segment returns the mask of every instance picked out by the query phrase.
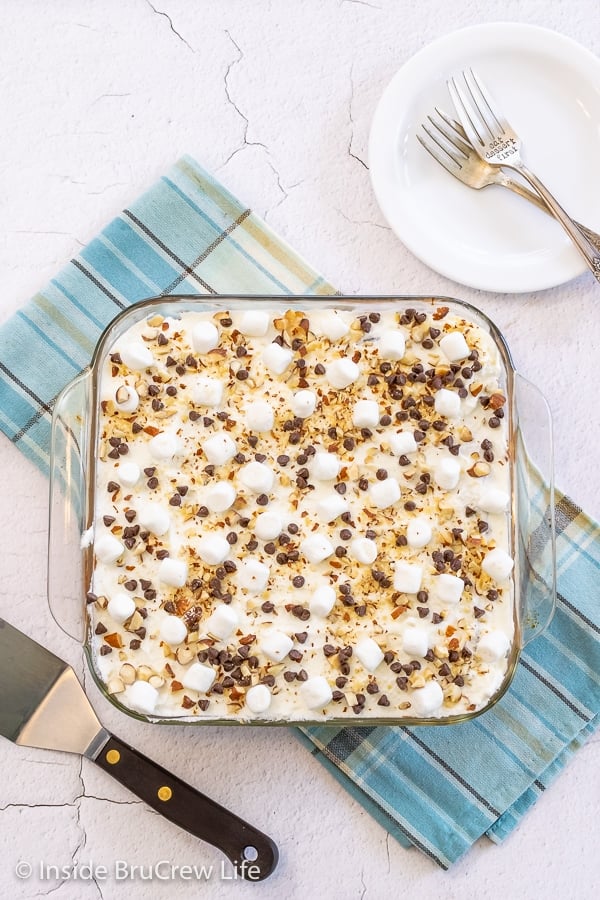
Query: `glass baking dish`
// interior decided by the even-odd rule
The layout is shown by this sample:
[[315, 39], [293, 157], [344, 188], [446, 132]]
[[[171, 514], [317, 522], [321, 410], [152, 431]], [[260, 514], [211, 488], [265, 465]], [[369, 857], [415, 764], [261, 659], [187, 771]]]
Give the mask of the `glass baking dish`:
[[[549, 408], [540, 391], [515, 371], [506, 342], [496, 327], [484, 314], [463, 301], [442, 297], [388, 296], [319, 297], [309, 296], [223, 296], [215, 297], [177, 296], [151, 298], [124, 311], [109, 324], [98, 342], [90, 365], [62, 391], [55, 405], [52, 436], [48, 573], [48, 599], [52, 614], [62, 629], [83, 643], [92, 675], [101, 691], [118, 709], [146, 722], [171, 724], [313, 724], [350, 725], [396, 724], [409, 725], [454, 724], [485, 712], [505, 693], [514, 674], [522, 648], [546, 627], [554, 612], [556, 585], [552, 438]], [[511, 496], [508, 516], [510, 553], [514, 557], [513, 586], [514, 639], [509, 651], [507, 669], [501, 684], [483, 707], [472, 712], [428, 717], [360, 715], [274, 720], [268, 718], [165, 716], [139, 714], [120, 701], [118, 695], [110, 692], [100, 673], [93, 649], [92, 621], [87, 612], [86, 598], [93, 568], [93, 551], [82, 536], [90, 533], [94, 523], [96, 454], [98, 440], [99, 386], [102, 366], [112, 345], [134, 324], [157, 314], [174, 318], [191, 311], [237, 311], [263, 309], [276, 312], [333, 309], [347, 311], [357, 316], [406, 308], [429, 314], [442, 308], [469, 321], [490, 335], [498, 351], [503, 370], [509, 450]]]

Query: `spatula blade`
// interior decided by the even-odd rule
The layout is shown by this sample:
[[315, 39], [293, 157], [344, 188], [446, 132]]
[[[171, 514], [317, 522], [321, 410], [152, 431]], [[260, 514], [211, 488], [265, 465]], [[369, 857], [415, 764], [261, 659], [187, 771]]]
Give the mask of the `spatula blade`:
[[101, 739], [107, 736], [86, 697], [84, 692], [71, 667], [62, 660], [4, 620], [0, 618], [0, 734], [14, 742], [21, 745], [86, 754]]

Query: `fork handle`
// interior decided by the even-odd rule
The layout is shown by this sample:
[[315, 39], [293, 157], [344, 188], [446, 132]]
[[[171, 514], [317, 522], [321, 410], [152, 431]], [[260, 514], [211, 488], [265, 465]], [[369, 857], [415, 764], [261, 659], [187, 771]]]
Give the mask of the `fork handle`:
[[523, 164], [519, 163], [507, 166], [519, 172], [539, 194], [545, 202], [550, 211], [562, 226], [584, 258], [597, 281], [600, 282], [600, 252], [586, 237], [554, 197], [548, 190], [540, 179]]
[[[501, 178], [497, 182], [538, 207], [548, 215], [554, 217], [552, 213], [545, 202], [541, 198], [538, 193], [530, 190], [503, 172]], [[576, 220], [573, 220], [574, 224], [584, 235], [589, 242], [600, 254], [600, 234], [585, 226]]]

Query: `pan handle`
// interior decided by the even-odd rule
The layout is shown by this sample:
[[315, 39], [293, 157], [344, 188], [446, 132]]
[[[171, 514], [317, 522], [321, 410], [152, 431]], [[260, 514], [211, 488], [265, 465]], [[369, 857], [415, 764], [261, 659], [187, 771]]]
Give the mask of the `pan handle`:
[[193, 788], [112, 734], [93, 761], [170, 821], [224, 852], [234, 866], [238, 877], [251, 881], [265, 880], [274, 870], [278, 861], [278, 849], [272, 839], [247, 823], [233, 813]]

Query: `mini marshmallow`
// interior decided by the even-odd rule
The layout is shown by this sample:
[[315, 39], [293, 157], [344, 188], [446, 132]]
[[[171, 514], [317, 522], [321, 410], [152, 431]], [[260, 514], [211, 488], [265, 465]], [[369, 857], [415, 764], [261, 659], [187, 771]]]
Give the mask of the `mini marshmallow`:
[[458, 331], [454, 331], [446, 334], [439, 340], [439, 346], [449, 361], [454, 362], [464, 359], [471, 353], [470, 349], [462, 333]]
[[377, 426], [379, 422], [379, 407], [376, 401], [372, 400], [364, 399], [357, 401], [353, 409], [352, 420], [354, 426], [360, 428], [371, 428]]
[[191, 394], [194, 404], [212, 408], [220, 405], [223, 397], [223, 384], [219, 379], [209, 376], [200, 376], [195, 379], [191, 386]]
[[273, 430], [274, 420], [274, 412], [272, 406], [265, 401], [257, 400], [247, 404], [245, 412], [245, 417], [248, 430], [258, 433], [267, 432]]
[[407, 624], [402, 636], [402, 643], [403, 651], [412, 657], [424, 657], [428, 651], [428, 635], [425, 629], [414, 624]]
[[223, 512], [232, 506], [237, 496], [234, 486], [228, 481], [219, 481], [208, 486], [202, 495], [202, 499], [207, 508], [213, 512]]
[[245, 696], [245, 703], [249, 710], [254, 713], [263, 713], [270, 707], [272, 696], [267, 686], [263, 684], [256, 684], [248, 689]]
[[170, 586], [179, 588], [184, 586], [186, 582], [188, 573], [188, 566], [186, 562], [168, 557], [160, 561], [159, 570], [159, 581]]
[[298, 694], [309, 709], [324, 708], [332, 699], [332, 691], [325, 677], [323, 676], [314, 676], [309, 678], [299, 687]]
[[441, 687], [436, 681], [429, 681], [424, 687], [415, 689], [412, 693], [410, 698], [413, 710], [419, 716], [426, 716], [435, 712], [443, 704], [443, 692]]
[[254, 524], [254, 534], [261, 540], [269, 541], [273, 540], [280, 535], [283, 529], [283, 522], [281, 518], [278, 514], [271, 512], [265, 512], [258, 515]]
[[336, 592], [330, 585], [322, 585], [313, 592], [309, 601], [309, 606], [311, 613], [319, 616], [326, 617], [332, 610], [336, 600]]
[[169, 530], [171, 522], [170, 516], [165, 508], [161, 504], [150, 501], [139, 506], [137, 510], [137, 520], [141, 526], [157, 536], [162, 536]]
[[238, 565], [237, 582], [240, 587], [255, 593], [260, 593], [266, 588], [268, 581], [270, 570], [268, 566], [256, 559], [250, 558], [242, 561]]
[[313, 324], [316, 333], [325, 337], [332, 341], [338, 340], [347, 334], [349, 330], [349, 326], [339, 314], [334, 310], [324, 310], [315, 317]]
[[379, 341], [378, 346], [379, 354], [380, 358], [388, 360], [400, 360], [404, 357], [406, 350], [405, 334], [401, 331], [396, 329], [389, 329], [383, 333]]
[[490, 513], [501, 513], [507, 510], [510, 500], [509, 494], [501, 489], [490, 486], [483, 489], [479, 498], [478, 505], [481, 510]]
[[117, 410], [124, 413], [133, 413], [138, 409], [139, 403], [139, 396], [135, 388], [129, 385], [123, 384], [116, 389], [114, 401]]
[[158, 691], [146, 681], [136, 681], [126, 688], [126, 699], [129, 707], [143, 714], [150, 715], [154, 713], [159, 697]]
[[317, 514], [321, 520], [325, 523], [333, 522], [337, 518], [349, 510], [348, 504], [343, 497], [333, 491], [331, 494], [324, 497], [317, 502], [316, 507]]
[[507, 552], [500, 548], [495, 548], [486, 554], [482, 563], [482, 570], [488, 574], [492, 578], [497, 581], [501, 581], [508, 578], [514, 566], [514, 562], [511, 556]]
[[452, 490], [456, 488], [459, 482], [461, 469], [460, 464], [457, 460], [451, 457], [445, 457], [438, 462], [434, 469], [433, 474], [435, 480], [438, 486], [445, 490]]
[[219, 466], [224, 464], [234, 457], [237, 451], [236, 444], [228, 434], [224, 432], [217, 432], [201, 442], [202, 449], [207, 459], [210, 464]]
[[293, 360], [293, 352], [289, 349], [281, 346], [277, 343], [271, 343], [263, 350], [262, 358], [265, 366], [273, 373], [277, 375], [283, 374]]
[[426, 546], [432, 538], [433, 531], [429, 520], [423, 517], [418, 517], [409, 521], [406, 534], [408, 545], [413, 548], [421, 548]]
[[135, 462], [121, 462], [116, 472], [117, 477], [119, 481], [123, 486], [132, 487], [137, 483], [140, 477], [141, 473], [140, 467]]
[[317, 564], [326, 559], [334, 553], [334, 548], [331, 542], [325, 536], [315, 533], [305, 539], [300, 545], [300, 551], [310, 564]]
[[363, 637], [356, 644], [354, 649], [357, 657], [365, 669], [370, 672], [374, 672], [383, 660], [384, 655], [378, 644], [371, 637]]
[[257, 310], [247, 311], [242, 313], [237, 324], [239, 331], [246, 336], [251, 337], [264, 337], [267, 333], [270, 322], [270, 316], [268, 312]]
[[155, 362], [151, 350], [141, 341], [132, 341], [122, 346], [119, 350], [122, 361], [129, 369], [136, 371], [144, 370], [153, 366]]
[[312, 391], [304, 389], [297, 392], [292, 396], [290, 406], [295, 417], [305, 418], [309, 417], [315, 410], [317, 402], [317, 395]]
[[247, 489], [257, 494], [270, 492], [273, 486], [274, 480], [274, 474], [271, 468], [267, 464], [252, 461], [239, 470], [239, 476], [242, 483]]
[[183, 621], [178, 617], [174, 615], [167, 615], [163, 620], [160, 627], [160, 637], [163, 642], [172, 646], [177, 646], [181, 644], [187, 636], [187, 628]]
[[435, 410], [438, 414], [451, 418], [459, 417], [461, 410], [461, 404], [459, 395], [455, 392], [441, 387], [437, 392], [435, 396], [434, 406]]
[[345, 357], [334, 360], [326, 369], [326, 376], [331, 387], [335, 389], [345, 389], [357, 380], [360, 374], [360, 368], [350, 359]]
[[115, 563], [124, 552], [124, 545], [116, 538], [111, 534], [103, 534], [94, 540], [94, 551], [97, 559], [101, 562], [107, 564]]
[[211, 667], [198, 662], [192, 664], [183, 675], [181, 682], [185, 688], [199, 692], [205, 693], [209, 690], [215, 680], [216, 674], [215, 670]]
[[419, 591], [421, 587], [423, 571], [421, 566], [400, 560], [395, 562], [394, 585], [394, 589], [404, 593], [415, 594]]
[[112, 619], [119, 624], [123, 624], [128, 619], [132, 616], [135, 611], [135, 603], [132, 597], [123, 593], [117, 593], [108, 601], [107, 610]]
[[417, 452], [418, 448], [418, 445], [415, 440], [412, 432], [404, 431], [389, 435], [388, 441], [390, 449], [393, 454], [398, 456], [407, 455]]
[[260, 642], [260, 649], [272, 662], [280, 662], [286, 657], [293, 646], [293, 642], [288, 635], [278, 630], [272, 629], [264, 636]]
[[224, 641], [228, 638], [237, 626], [239, 622], [239, 618], [236, 612], [230, 605], [224, 604], [218, 604], [215, 608], [210, 616], [206, 621], [204, 627], [206, 633]]
[[197, 541], [196, 546], [197, 553], [203, 561], [209, 565], [218, 565], [226, 559], [230, 552], [231, 548], [226, 539], [218, 534], [206, 534]]
[[381, 481], [376, 481], [370, 486], [369, 493], [371, 501], [377, 508], [384, 509], [396, 503], [401, 498], [401, 490], [398, 482], [395, 478], [391, 477]]
[[219, 343], [219, 331], [213, 323], [206, 321], [201, 321], [194, 325], [191, 332], [192, 348], [197, 352], [203, 354], [207, 353], [216, 348]]
[[503, 632], [496, 630], [482, 635], [477, 645], [476, 650], [477, 655], [486, 662], [493, 662], [499, 660], [506, 656], [510, 646], [510, 638]]
[[367, 564], [373, 563], [377, 557], [378, 553], [378, 549], [376, 543], [372, 539], [358, 537], [354, 539], [350, 544], [349, 549], [350, 556], [357, 562]]
[[341, 465], [339, 458], [335, 453], [321, 452], [316, 452], [312, 460], [311, 475], [314, 479], [321, 481], [327, 481], [336, 479], [338, 475]]
[[443, 602], [451, 604], [456, 604], [460, 601], [464, 588], [464, 581], [458, 577], [447, 573], [443, 573], [436, 577], [434, 581], [436, 597]]
[[148, 444], [148, 448], [151, 455], [156, 461], [170, 461], [181, 449], [181, 443], [178, 437], [174, 434], [167, 432], [163, 432], [152, 437]]

